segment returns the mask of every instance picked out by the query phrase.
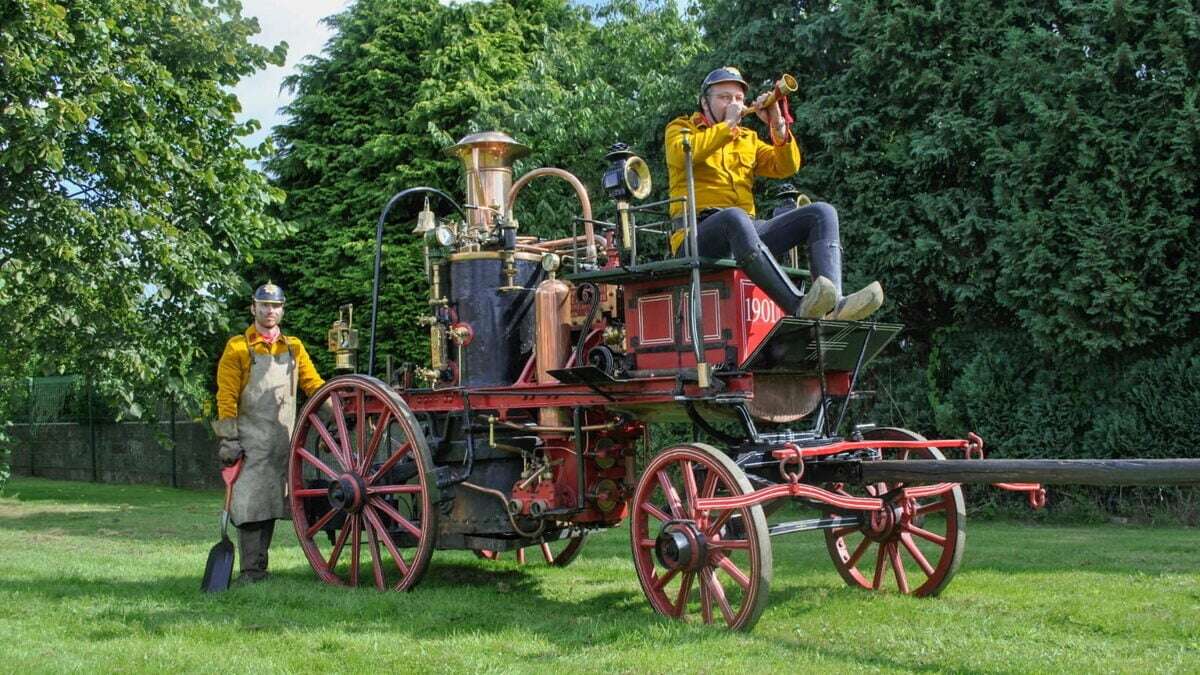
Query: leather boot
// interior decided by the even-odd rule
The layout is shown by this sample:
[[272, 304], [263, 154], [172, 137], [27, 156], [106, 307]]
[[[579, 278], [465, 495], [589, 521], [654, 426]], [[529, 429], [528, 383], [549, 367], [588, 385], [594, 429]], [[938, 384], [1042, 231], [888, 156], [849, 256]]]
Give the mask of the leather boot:
[[777, 262], [767, 246], [760, 241], [755, 249], [737, 260], [739, 267], [745, 271], [748, 277], [789, 315], [794, 315], [801, 305], [801, 294]]
[[238, 526], [238, 540], [241, 571], [238, 583], [253, 583], [267, 579], [268, 553], [275, 525], [275, 520], [267, 520], [242, 524]]
[[882, 287], [877, 280], [862, 289], [841, 299], [833, 310], [825, 318], [834, 320], [855, 321], [860, 321], [871, 315], [882, 305], [884, 298]]

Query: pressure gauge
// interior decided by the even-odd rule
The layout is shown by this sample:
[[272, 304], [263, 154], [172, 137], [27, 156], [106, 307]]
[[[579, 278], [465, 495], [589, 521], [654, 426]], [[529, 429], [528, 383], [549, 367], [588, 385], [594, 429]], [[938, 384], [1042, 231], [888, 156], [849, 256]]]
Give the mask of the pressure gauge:
[[455, 239], [453, 230], [449, 227], [444, 225], [439, 225], [428, 231], [427, 235], [430, 245], [435, 245], [444, 248], [448, 248], [453, 245]]
[[558, 270], [561, 265], [561, 259], [559, 255], [552, 253], [545, 253], [541, 260], [541, 265], [544, 271], [548, 273], [552, 273]]

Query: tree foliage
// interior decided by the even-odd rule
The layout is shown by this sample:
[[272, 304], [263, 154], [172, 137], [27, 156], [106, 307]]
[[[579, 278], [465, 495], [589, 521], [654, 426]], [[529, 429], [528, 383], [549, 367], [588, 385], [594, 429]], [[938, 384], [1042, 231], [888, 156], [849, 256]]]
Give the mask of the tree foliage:
[[[461, 196], [461, 167], [444, 150], [467, 133], [499, 127], [532, 147], [535, 153], [517, 166], [517, 173], [542, 165], [560, 166], [581, 174], [596, 196], [604, 151], [617, 137], [651, 145], [661, 132], [654, 127], [679, 87], [672, 71], [699, 48], [695, 27], [679, 17], [674, 7], [622, 1], [591, 14], [562, 0], [514, 1], [444, 5], [432, 0], [363, 1], [330, 20], [337, 32], [323, 56], [310, 60], [290, 82], [297, 95], [288, 109], [292, 120], [275, 131], [280, 152], [267, 166], [289, 198], [279, 214], [298, 229], [293, 236], [260, 252], [261, 266], [249, 270], [256, 278], [270, 275], [289, 286], [289, 329], [303, 336], [320, 336], [344, 301], [357, 303], [360, 328], [366, 329], [376, 218], [391, 194], [408, 187], [427, 184]], [[427, 358], [425, 331], [417, 324], [428, 296], [417, 243], [410, 233], [420, 200], [401, 205], [387, 226], [378, 352], [420, 362]], [[518, 214], [525, 232], [566, 234], [579, 210], [569, 189], [532, 184]]]
[[212, 356], [204, 350], [208, 337], [223, 329], [224, 308], [232, 296], [246, 296], [234, 264], [257, 242], [281, 236], [285, 228], [264, 210], [283, 195], [246, 164], [265, 156], [269, 147], [243, 148], [238, 139], [257, 128], [257, 122], [235, 123], [238, 101], [228, 90], [241, 78], [270, 63], [281, 65], [286, 45], [267, 50], [247, 40], [258, 30], [257, 21], [242, 16], [236, 0], [79, 0], [61, 5], [47, 0], [13, 0], [0, 9], [0, 312], [5, 319], [0, 327], [0, 376], [15, 376], [54, 370], [86, 373], [136, 414], [139, 403], [163, 394], [196, 395], [209, 370]]

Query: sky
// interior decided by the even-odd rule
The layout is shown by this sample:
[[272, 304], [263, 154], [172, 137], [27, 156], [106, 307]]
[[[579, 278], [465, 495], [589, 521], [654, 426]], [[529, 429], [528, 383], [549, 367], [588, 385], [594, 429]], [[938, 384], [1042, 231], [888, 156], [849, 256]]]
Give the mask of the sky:
[[243, 109], [238, 121], [254, 118], [261, 122], [262, 128], [253, 135], [242, 139], [243, 143], [249, 146], [257, 145], [269, 135], [271, 127], [284, 121], [278, 110], [290, 102], [290, 96], [280, 88], [284, 78], [295, 72], [295, 67], [308, 55], [319, 54], [331, 35], [331, 30], [320, 22], [322, 18], [339, 12], [350, 4], [350, 0], [242, 0], [244, 15], [257, 17], [262, 31], [251, 38], [253, 42], [271, 47], [283, 40], [289, 43], [286, 64], [281, 67], [270, 66], [241, 81], [234, 89]]

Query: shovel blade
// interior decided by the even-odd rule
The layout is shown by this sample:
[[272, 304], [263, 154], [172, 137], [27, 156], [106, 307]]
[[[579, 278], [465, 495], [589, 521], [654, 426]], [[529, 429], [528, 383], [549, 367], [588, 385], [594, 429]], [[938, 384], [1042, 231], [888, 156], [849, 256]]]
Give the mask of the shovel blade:
[[234, 548], [232, 542], [226, 537], [222, 537], [221, 541], [210, 550], [200, 590], [207, 593], [227, 591], [231, 581], [234, 562]]

